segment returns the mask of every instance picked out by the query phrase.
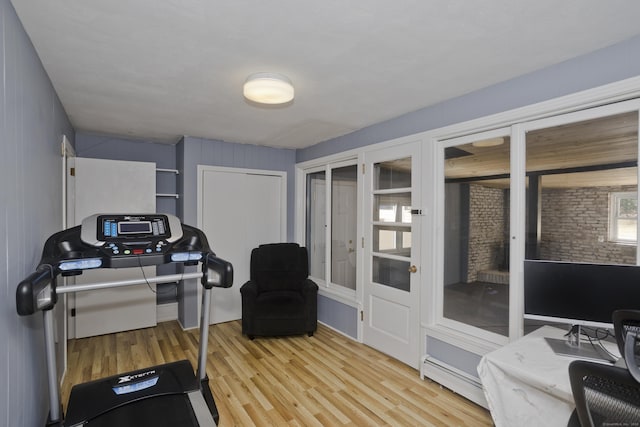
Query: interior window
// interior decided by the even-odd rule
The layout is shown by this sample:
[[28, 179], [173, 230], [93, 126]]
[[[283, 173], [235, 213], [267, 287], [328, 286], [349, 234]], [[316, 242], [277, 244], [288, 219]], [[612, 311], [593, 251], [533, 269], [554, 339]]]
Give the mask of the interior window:
[[323, 170], [306, 173], [306, 244], [309, 254], [310, 275], [316, 279], [324, 282], [326, 287], [336, 286], [352, 291], [356, 290], [357, 228], [357, 202], [358, 198], [357, 171], [357, 164], [347, 165], [328, 165]]
[[444, 169], [445, 189], [444, 244], [443, 317], [482, 330], [506, 336], [509, 331], [509, 216], [510, 194], [510, 137], [480, 139], [445, 149]]
[[[525, 262], [539, 260], [566, 263], [611, 264], [636, 265], [637, 217], [637, 184], [638, 112], [634, 111], [529, 131], [526, 135], [526, 174], [527, 178]], [[524, 322], [525, 333], [535, 330], [542, 322], [526, 318]]]
[[636, 245], [619, 245], [620, 241], [635, 242], [637, 215], [637, 111], [532, 131], [526, 134], [527, 211], [526, 259], [577, 262], [627, 264], [636, 265]]
[[326, 258], [326, 171], [320, 171], [306, 174], [306, 242], [309, 258], [309, 275], [317, 279], [325, 280]]
[[357, 210], [357, 165], [350, 165], [331, 169], [331, 273], [331, 282], [352, 290], [356, 290], [356, 262], [357, 246], [356, 242], [357, 234], [356, 218]]
[[637, 240], [637, 192], [610, 192], [609, 222], [609, 240], [618, 243], [626, 243], [635, 244]]

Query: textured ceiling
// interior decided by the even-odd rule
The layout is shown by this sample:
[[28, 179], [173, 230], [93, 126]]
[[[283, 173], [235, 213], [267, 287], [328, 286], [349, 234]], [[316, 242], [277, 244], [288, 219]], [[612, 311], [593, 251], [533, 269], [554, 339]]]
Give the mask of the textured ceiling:
[[[639, 34], [640, 1], [634, 0], [485, 0], [479, 1], [457, 0], [330, 0], [318, 1], [294, 0], [119, 0], [99, 1], [77, 0], [11, 0], [42, 61], [75, 129], [174, 143], [183, 135], [277, 147], [302, 148], [619, 42]], [[244, 101], [241, 87], [249, 73], [276, 72], [289, 76], [296, 89], [296, 98], [289, 106], [265, 108]]]

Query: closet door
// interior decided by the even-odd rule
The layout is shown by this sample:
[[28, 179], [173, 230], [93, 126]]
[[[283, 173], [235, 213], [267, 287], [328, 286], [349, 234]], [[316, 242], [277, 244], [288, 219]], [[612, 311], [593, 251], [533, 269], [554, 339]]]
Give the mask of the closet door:
[[199, 180], [200, 196], [198, 218], [199, 227], [205, 232], [212, 250], [219, 256], [231, 262], [234, 269], [234, 284], [230, 289], [214, 288], [212, 293], [210, 323], [220, 323], [241, 318], [241, 303], [240, 288], [249, 278], [250, 255], [252, 249], [260, 244], [282, 242], [286, 241], [286, 173], [282, 172], [250, 170], [199, 166]]
[[[72, 225], [79, 225], [85, 217], [98, 213], [155, 213], [155, 197], [156, 163], [123, 161], [83, 158], [74, 158], [74, 205], [70, 212], [73, 216], [68, 223]], [[80, 338], [152, 326], [156, 325], [156, 303], [155, 284], [143, 284], [141, 285], [75, 293], [75, 316], [69, 319], [71, 328], [75, 324], [75, 337]], [[140, 268], [88, 270], [76, 278], [76, 284], [149, 277], [156, 275], [154, 266]]]

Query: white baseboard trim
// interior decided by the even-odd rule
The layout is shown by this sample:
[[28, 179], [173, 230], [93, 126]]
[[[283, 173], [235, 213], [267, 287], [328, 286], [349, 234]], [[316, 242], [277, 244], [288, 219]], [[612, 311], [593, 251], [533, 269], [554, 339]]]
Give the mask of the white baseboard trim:
[[178, 319], [178, 302], [171, 303], [158, 305], [157, 306], [157, 323], [163, 322], [170, 321]]
[[454, 392], [487, 409], [488, 405], [479, 379], [473, 377], [466, 373], [432, 357], [427, 356], [423, 356], [420, 368], [420, 373], [422, 380], [426, 377], [449, 389]]

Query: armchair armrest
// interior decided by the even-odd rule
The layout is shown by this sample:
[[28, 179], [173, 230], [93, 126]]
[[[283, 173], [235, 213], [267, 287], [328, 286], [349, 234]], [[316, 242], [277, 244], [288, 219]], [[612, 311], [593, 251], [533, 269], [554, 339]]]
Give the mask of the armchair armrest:
[[319, 288], [317, 284], [313, 281], [310, 279], [305, 279], [302, 286], [302, 292], [305, 297], [305, 298], [310, 295], [317, 294]]
[[240, 289], [240, 291], [243, 296], [252, 297], [256, 297], [258, 293], [257, 284], [252, 280], [248, 280]]

